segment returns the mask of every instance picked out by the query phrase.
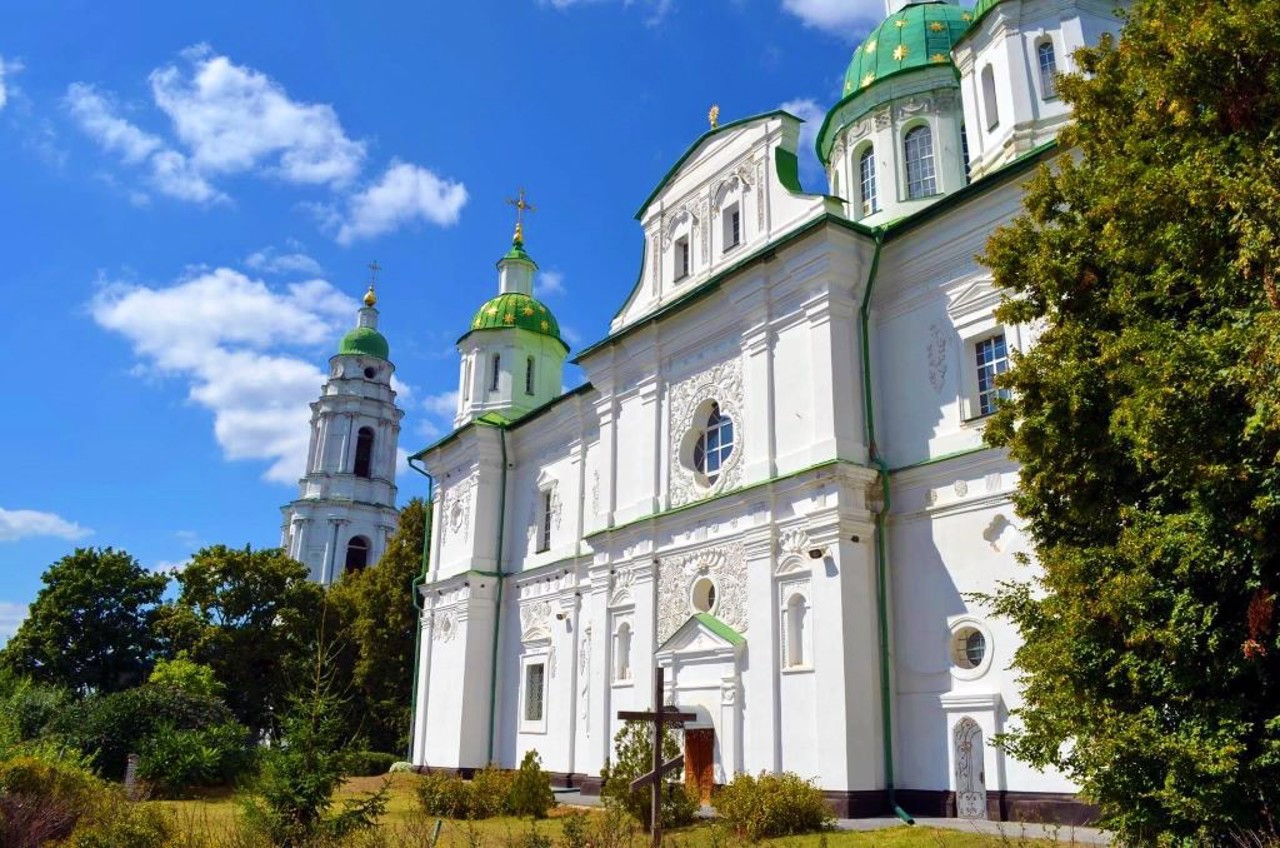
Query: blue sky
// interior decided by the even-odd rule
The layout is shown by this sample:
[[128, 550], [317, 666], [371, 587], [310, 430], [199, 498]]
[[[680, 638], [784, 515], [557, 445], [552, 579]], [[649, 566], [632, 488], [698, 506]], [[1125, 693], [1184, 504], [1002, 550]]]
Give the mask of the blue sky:
[[[6, 462], [0, 481], [0, 640], [8, 637], [39, 589], [42, 570], [78, 545], [123, 547], [150, 568], [172, 568], [204, 544], [271, 546], [279, 542], [279, 506], [294, 497], [307, 437], [308, 404], [318, 392], [327, 358], [353, 320], [371, 259], [380, 262], [379, 303], [406, 413], [400, 447], [412, 452], [447, 431], [457, 375], [455, 342], [477, 306], [497, 291], [493, 263], [507, 248], [514, 219], [504, 200], [524, 185], [538, 209], [526, 226], [526, 245], [543, 270], [538, 289], [575, 349], [600, 338], [634, 281], [643, 241], [633, 212], [670, 166], [705, 129], [708, 107], [717, 102], [723, 122], [785, 106], [816, 125], [836, 98], [852, 46], [883, 14], [880, 0], [479, 0], [468, 3], [66, 3], [11, 0], [0, 12], [0, 289], [6, 305], [9, 361], [0, 431]], [[426, 492], [423, 479], [410, 472], [399, 477], [401, 501]], [[813, 187], [822, 180], [809, 151], [804, 178]]]

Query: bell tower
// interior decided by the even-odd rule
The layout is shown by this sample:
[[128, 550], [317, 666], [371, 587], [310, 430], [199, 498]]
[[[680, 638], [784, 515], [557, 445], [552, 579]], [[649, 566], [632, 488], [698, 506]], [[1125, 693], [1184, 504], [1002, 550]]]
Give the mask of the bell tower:
[[[328, 586], [344, 573], [376, 563], [397, 525], [395, 470], [400, 422], [404, 412], [395, 405], [395, 393], [390, 384], [393, 371], [387, 339], [377, 330], [378, 316], [375, 281], [372, 277], [354, 328], [342, 338], [318, 400], [312, 403], [311, 432], [305, 476], [300, 480], [298, 498], [283, 508], [282, 546], [291, 557], [309, 566], [311, 578]], [[379, 267], [375, 261], [370, 267], [375, 277]]]

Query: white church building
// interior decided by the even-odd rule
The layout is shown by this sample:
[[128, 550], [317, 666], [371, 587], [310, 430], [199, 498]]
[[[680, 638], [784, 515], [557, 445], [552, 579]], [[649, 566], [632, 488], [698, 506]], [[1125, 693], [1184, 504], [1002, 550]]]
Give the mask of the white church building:
[[[596, 793], [622, 710], [650, 709], [654, 666], [665, 668], [666, 702], [698, 716], [683, 732], [687, 776], [704, 794], [739, 773], [789, 770], [817, 782], [842, 816], [881, 815], [898, 806], [914, 814], [1072, 821], [1089, 813], [1063, 775], [1036, 770], [992, 746], [1021, 700], [1011, 660], [1020, 636], [972, 597], [1027, 574], [1015, 557], [1029, 548], [1011, 504], [1019, 467], [982, 441], [983, 425], [1001, 393], [992, 380], [1036, 335], [1031, 327], [1002, 325], [993, 314], [1001, 296], [975, 258], [993, 229], [1015, 216], [1032, 169], [1063, 154], [1053, 140], [1069, 114], [1055, 91], [1055, 73], [1075, 70], [1073, 51], [1120, 27], [1109, 0], [981, 0], [977, 7], [890, 0], [887, 19], [853, 52], [844, 92], [817, 134], [829, 193], [803, 192], [797, 177], [798, 118], [779, 111], [716, 126], [697, 140], [661, 180], [638, 212], [645, 249], [638, 280], [602, 340], [575, 354], [588, 382], [562, 394], [562, 367], [569, 350], [549, 309], [531, 295], [535, 266], [520, 232], [499, 264], [498, 294], [480, 307], [462, 339], [456, 430], [413, 457], [432, 479], [433, 531], [418, 600], [422, 611], [414, 697], [412, 757], [416, 765], [467, 772], [490, 763], [513, 768], [533, 748], [561, 784]], [[332, 528], [304, 523], [293, 545], [323, 551]], [[390, 402], [375, 378], [367, 402]]]

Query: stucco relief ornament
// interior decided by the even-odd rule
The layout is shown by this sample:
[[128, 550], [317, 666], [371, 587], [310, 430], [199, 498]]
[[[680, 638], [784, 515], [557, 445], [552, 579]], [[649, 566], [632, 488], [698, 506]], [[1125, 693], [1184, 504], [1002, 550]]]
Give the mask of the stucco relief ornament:
[[968, 493], [968, 483], [962, 479], [957, 479], [954, 484], [953, 487], [955, 494], [959, 497], [965, 497]]
[[764, 159], [759, 158], [755, 160], [755, 183], [756, 191], [757, 221], [759, 230], [763, 231], [765, 227], [765, 211], [766, 207], [765, 200]]
[[456, 635], [457, 627], [456, 614], [453, 609], [436, 611], [433, 615], [432, 626], [433, 630], [432, 635], [435, 641], [445, 643], [451, 642]]
[[658, 643], [665, 642], [696, 610], [692, 607], [691, 598], [694, 582], [703, 576], [711, 578], [716, 588], [716, 601], [710, 613], [742, 634], [748, 630], [745, 546], [740, 541], [729, 544], [692, 552], [679, 556], [664, 558], [658, 564], [659, 597], [658, 602]]
[[600, 475], [598, 469], [593, 469], [592, 474], [591, 501], [593, 514], [598, 515], [600, 511]]
[[[670, 481], [670, 501], [672, 507], [682, 506], [713, 494], [735, 488], [741, 480], [741, 458], [744, 452], [745, 430], [741, 413], [743, 406], [743, 384], [741, 359], [735, 357], [671, 386], [668, 392], [668, 403], [670, 411], [669, 443]], [[730, 417], [734, 425], [734, 444], [732, 452], [724, 461], [715, 480], [708, 485], [700, 481], [700, 476], [691, 465], [691, 450], [686, 450], [685, 440], [703, 428], [708, 404], [713, 401], [718, 403], [721, 415]]]
[[936, 392], [940, 392], [944, 386], [948, 370], [947, 359], [947, 336], [937, 324], [932, 324], [929, 330], [930, 338], [927, 351], [930, 384]]
[[609, 598], [609, 606], [615, 606], [633, 602], [631, 590], [634, 580], [634, 568], [626, 567], [617, 570], [611, 579], [611, 588]]
[[699, 203], [699, 214], [701, 219], [700, 232], [700, 236], [702, 251], [702, 260], [704, 264], [710, 261], [710, 222], [709, 209], [710, 203], [709, 198], [704, 197]]
[[520, 609], [522, 640], [527, 641], [549, 637], [550, 633], [547, 621], [551, 613], [550, 601], [544, 601], [522, 604]]
[[804, 555], [810, 547], [809, 540], [806, 532], [799, 528], [791, 528], [782, 534], [779, 541], [780, 558], [792, 555]]
[[876, 129], [878, 130], [888, 128], [892, 121], [892, 116], [889, 108], [885, 107], [875, 112], [873, 116]]
[[466, 535], [469, 528], [470, 504], [470, 494], [475, 482], [474, 477], [470, 477], [465, 480], [461, 481], [450, 489], [444, 500], [444, 529], [449, 533]]

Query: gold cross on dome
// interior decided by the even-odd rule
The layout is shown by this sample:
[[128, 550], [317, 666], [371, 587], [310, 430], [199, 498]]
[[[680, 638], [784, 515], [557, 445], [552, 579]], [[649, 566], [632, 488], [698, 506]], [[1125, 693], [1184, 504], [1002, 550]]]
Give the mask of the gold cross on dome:
[[526, 211], [531, 212], [537, 211], [535, 206], [526, 200], [526, 196], [525, 189], [520, 186], [517, 199], [508, 198], [505, 202], [517, 208], [517, 219], [513, 241], [519, 243], [523, 243], [523, 215]]
[[376, 275], [383, 268], [379, 264], [376, 259], [367, 266], [371, 272], [371, 276], [370, 281], [371, 285], [376, 283]]

